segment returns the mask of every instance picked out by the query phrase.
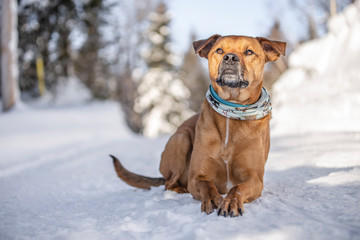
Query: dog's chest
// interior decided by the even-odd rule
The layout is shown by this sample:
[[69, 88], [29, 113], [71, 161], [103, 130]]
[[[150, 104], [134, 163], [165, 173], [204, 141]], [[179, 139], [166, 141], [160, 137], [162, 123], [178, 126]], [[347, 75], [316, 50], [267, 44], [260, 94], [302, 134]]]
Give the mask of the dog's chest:
[[228, 191], [233, 187], [233, 183], [231, 180], [231, 158], [229, 148], [230, 147], [228, 147], [230, 136], [231, 138], [229, 129], [230, 127], [230, 122], [229, 118], [226, 118], [226, 123], [225, 132], [221, 135], [223, 135], [222, 139], [224, 139], [221, 149], [220, 157], [224, 163], [225, 164], [226, 176], [227, 176], [226, 181], [226, 186]]

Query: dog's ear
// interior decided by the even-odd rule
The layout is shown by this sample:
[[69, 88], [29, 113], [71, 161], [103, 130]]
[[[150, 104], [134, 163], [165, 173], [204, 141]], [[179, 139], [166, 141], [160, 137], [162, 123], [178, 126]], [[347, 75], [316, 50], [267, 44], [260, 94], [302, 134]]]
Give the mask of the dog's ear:
[[266, 62], [271, 61], [276, 61], [280, 56], [281, 55], [285, 55], [286, 47], [286, 42], [275, 41], [269, 40], [265, 38], [261, 37], [257, 37], [256, 39], [258, 40], [262, 47], [266, 55]]
[[220, 35], [217, 34], [213, 35], [207, 39], [200, 40], [196, 41], [193, 42], [193, 46], [196, 54], [199, 54], [200, 57], [208, 58], [208, 54], [211, 49], [218, 38], [222, 36]]

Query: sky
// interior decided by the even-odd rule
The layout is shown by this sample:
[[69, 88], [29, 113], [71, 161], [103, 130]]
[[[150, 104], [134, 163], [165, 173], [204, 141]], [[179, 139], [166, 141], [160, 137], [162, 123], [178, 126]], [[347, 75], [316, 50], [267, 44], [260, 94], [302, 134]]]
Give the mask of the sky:
[[301, 19], [298, 19], [291, 10], [290, 4], [288, 0], [277, 0], [276, 2], [267, 0], [246, 1], [240, 0], [198, 0], [194, 1], [174, 0], [168, 1], [169, 10], [173, 13], [173, 19], [171, 24], [172, 30], [172, 38], [175, 46], [175, 50], [185, 51], [190, 45], [190, 36], [191, 32], [195, 32], [198, 39], [204, 39], [214, 34], [231, 35], [266, 36], [270, 29], [274, 23], [274, 19], [279, 19], [283, 29], [286, 33], [287, 37], [292, 40], [298, 38], [304, 31], [302, 27]]

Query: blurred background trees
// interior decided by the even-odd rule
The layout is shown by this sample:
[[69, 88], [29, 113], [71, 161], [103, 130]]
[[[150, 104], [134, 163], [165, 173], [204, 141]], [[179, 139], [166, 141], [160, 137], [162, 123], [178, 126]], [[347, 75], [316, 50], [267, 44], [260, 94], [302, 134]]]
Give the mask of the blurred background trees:
[[110, 42], [103, 38], [104, 33], [104, 29], [109, 23], [106, 18], [110, 13], [110, 9], [113, 4], [105, 4], [103, 0], [93, 0], [89, 1], [83, 1], [83, 4], [79, 6], [78, 14], [74, 16], [77, 21], [77, 26], [85, 39], [73, 58], [75, 74], [89, 89], [95, 98], [106, 99], [110, 97], [110, 82], [113, 78], [110, 71], [111, 62], [108, 61], [106, 54], [102, 52]]
[[142, 122], [142, 127], [141, 132], [147, 136], [154, 137], [164, 133], [174, 132], [181, 123], [192, 115], [192, 111], [189, 110], [189, 105], [190, 91], [178, 77], [177, 70], [180, 62], [179, 57], [171, 51], [170, 30], [169, 24], [171, 20], [171, 14], [168, 12], [165, 4], [161, 2], [157, 5], [155, 10], [149, 14], [149, 18], [150, 26], [147, 34], [148, 42], [142, 52], [142, 57], [145, 61], [146, 65], [145, 74], [140, 76], [137, 91], [137, 95], [134, 108], [141, 116]]
[[36, 60], [44, 62], [45, 82], [46, 89], [56, 94], [56, 88], [62, 79], [67, 79], [71, 73], [75, 61], [71, 55], [71, 42], [70, 35], [74, 29], [75, 25], [75, 21], [78, 21], [78, 13], [76, 10], [76, 6], [72, 0], [54, 0], [52, 1], [35, 1], [23, 4], [23, 1], [19, 1], [18, 20], [19, 46], [19, 69], [20, 73], [19, 78], [20, 88], [23, 98], [33, 98], [41, 95], [38, 82]]
[[[171, 37], [171, 15], [167, 10], [167, 1], [155, 0], [89, 0], [85, 1], [75, 0], [54, 0], [50, 1], [32, 0], [18, 0], [18, 54], [19, 84], [22, 101], [30, 101], [48, 93], [55, 97], [60, 86], [72, 79], [78, 79], [91, 93], [95, 99], [116, 99], [120, 103], [127, 123], [132, 131], [150, 136], [170, 132], [192, 113], [198, 111], [209, 83], [206, 67], [194, 53], [190, 42], [196, 39], [195, 32], [189, 36], [189, 49], [182, 53], [174, 52]], [[354, 0], [323, 0], [315, 1], [308, 0], [304, 1], [290, 1], [291, 11], [300, 21], [305, 23], [306, 33], [302, 39], [287, 39], [280, 21], [274, 17], [272, 26], [268, 31], [267, 38], [288, 41], [288, 54], [300, 43], [320, 36], [327, 31], [326, 22], [331, 15], [340, 11]], [[270, 89], [278, 78], [287, 68], [287, 58], [281, 58], [276, 62], [268, 64], [265, 70], [264, 85]], [[6, 26], [7, 22], [2, 21], [1, 27]], [[9, 0], [0, 2], [0, 7]], [[4, 61], [4, 55], [3, 53], [0, 61]]]
[[190, 37], [189, 45], [188, 49], [184, 55], [182, 65], [179, 71], [178, 70], [179, 77], [188, 89], [190, 93], [190, 97], [189, 106], [191, 110], [195, 112], [200, 112], [201, 104], [204, 98], [206, 92], [209, 86], [209, 81], [208, 72], [206, 68], [208, 66], [203, 66], [200, 61], [200, 57], [195, 54], [193, 47], [191, 43], [196, 40], [198, 40], [195, 33], [192, 33]]

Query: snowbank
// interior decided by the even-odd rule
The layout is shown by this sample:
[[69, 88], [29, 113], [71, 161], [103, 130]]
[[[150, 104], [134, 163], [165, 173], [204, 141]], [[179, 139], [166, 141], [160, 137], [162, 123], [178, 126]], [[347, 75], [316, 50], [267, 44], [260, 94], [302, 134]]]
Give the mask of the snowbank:
[[360, 1], [356, 1], [356, 3], [347, 7], [344, 12], [331, 19], [329, 23], [329, 33], [322, 38], [311, 41], [304, 44], [291, 54], [289, 60], [289, 69], [283, 74], [274, 87], [274, 108], [273, 112], [274, 122], [274, 132], [281, 133], [343, 130], [346, 131], [360, 131], [360, 44]]

